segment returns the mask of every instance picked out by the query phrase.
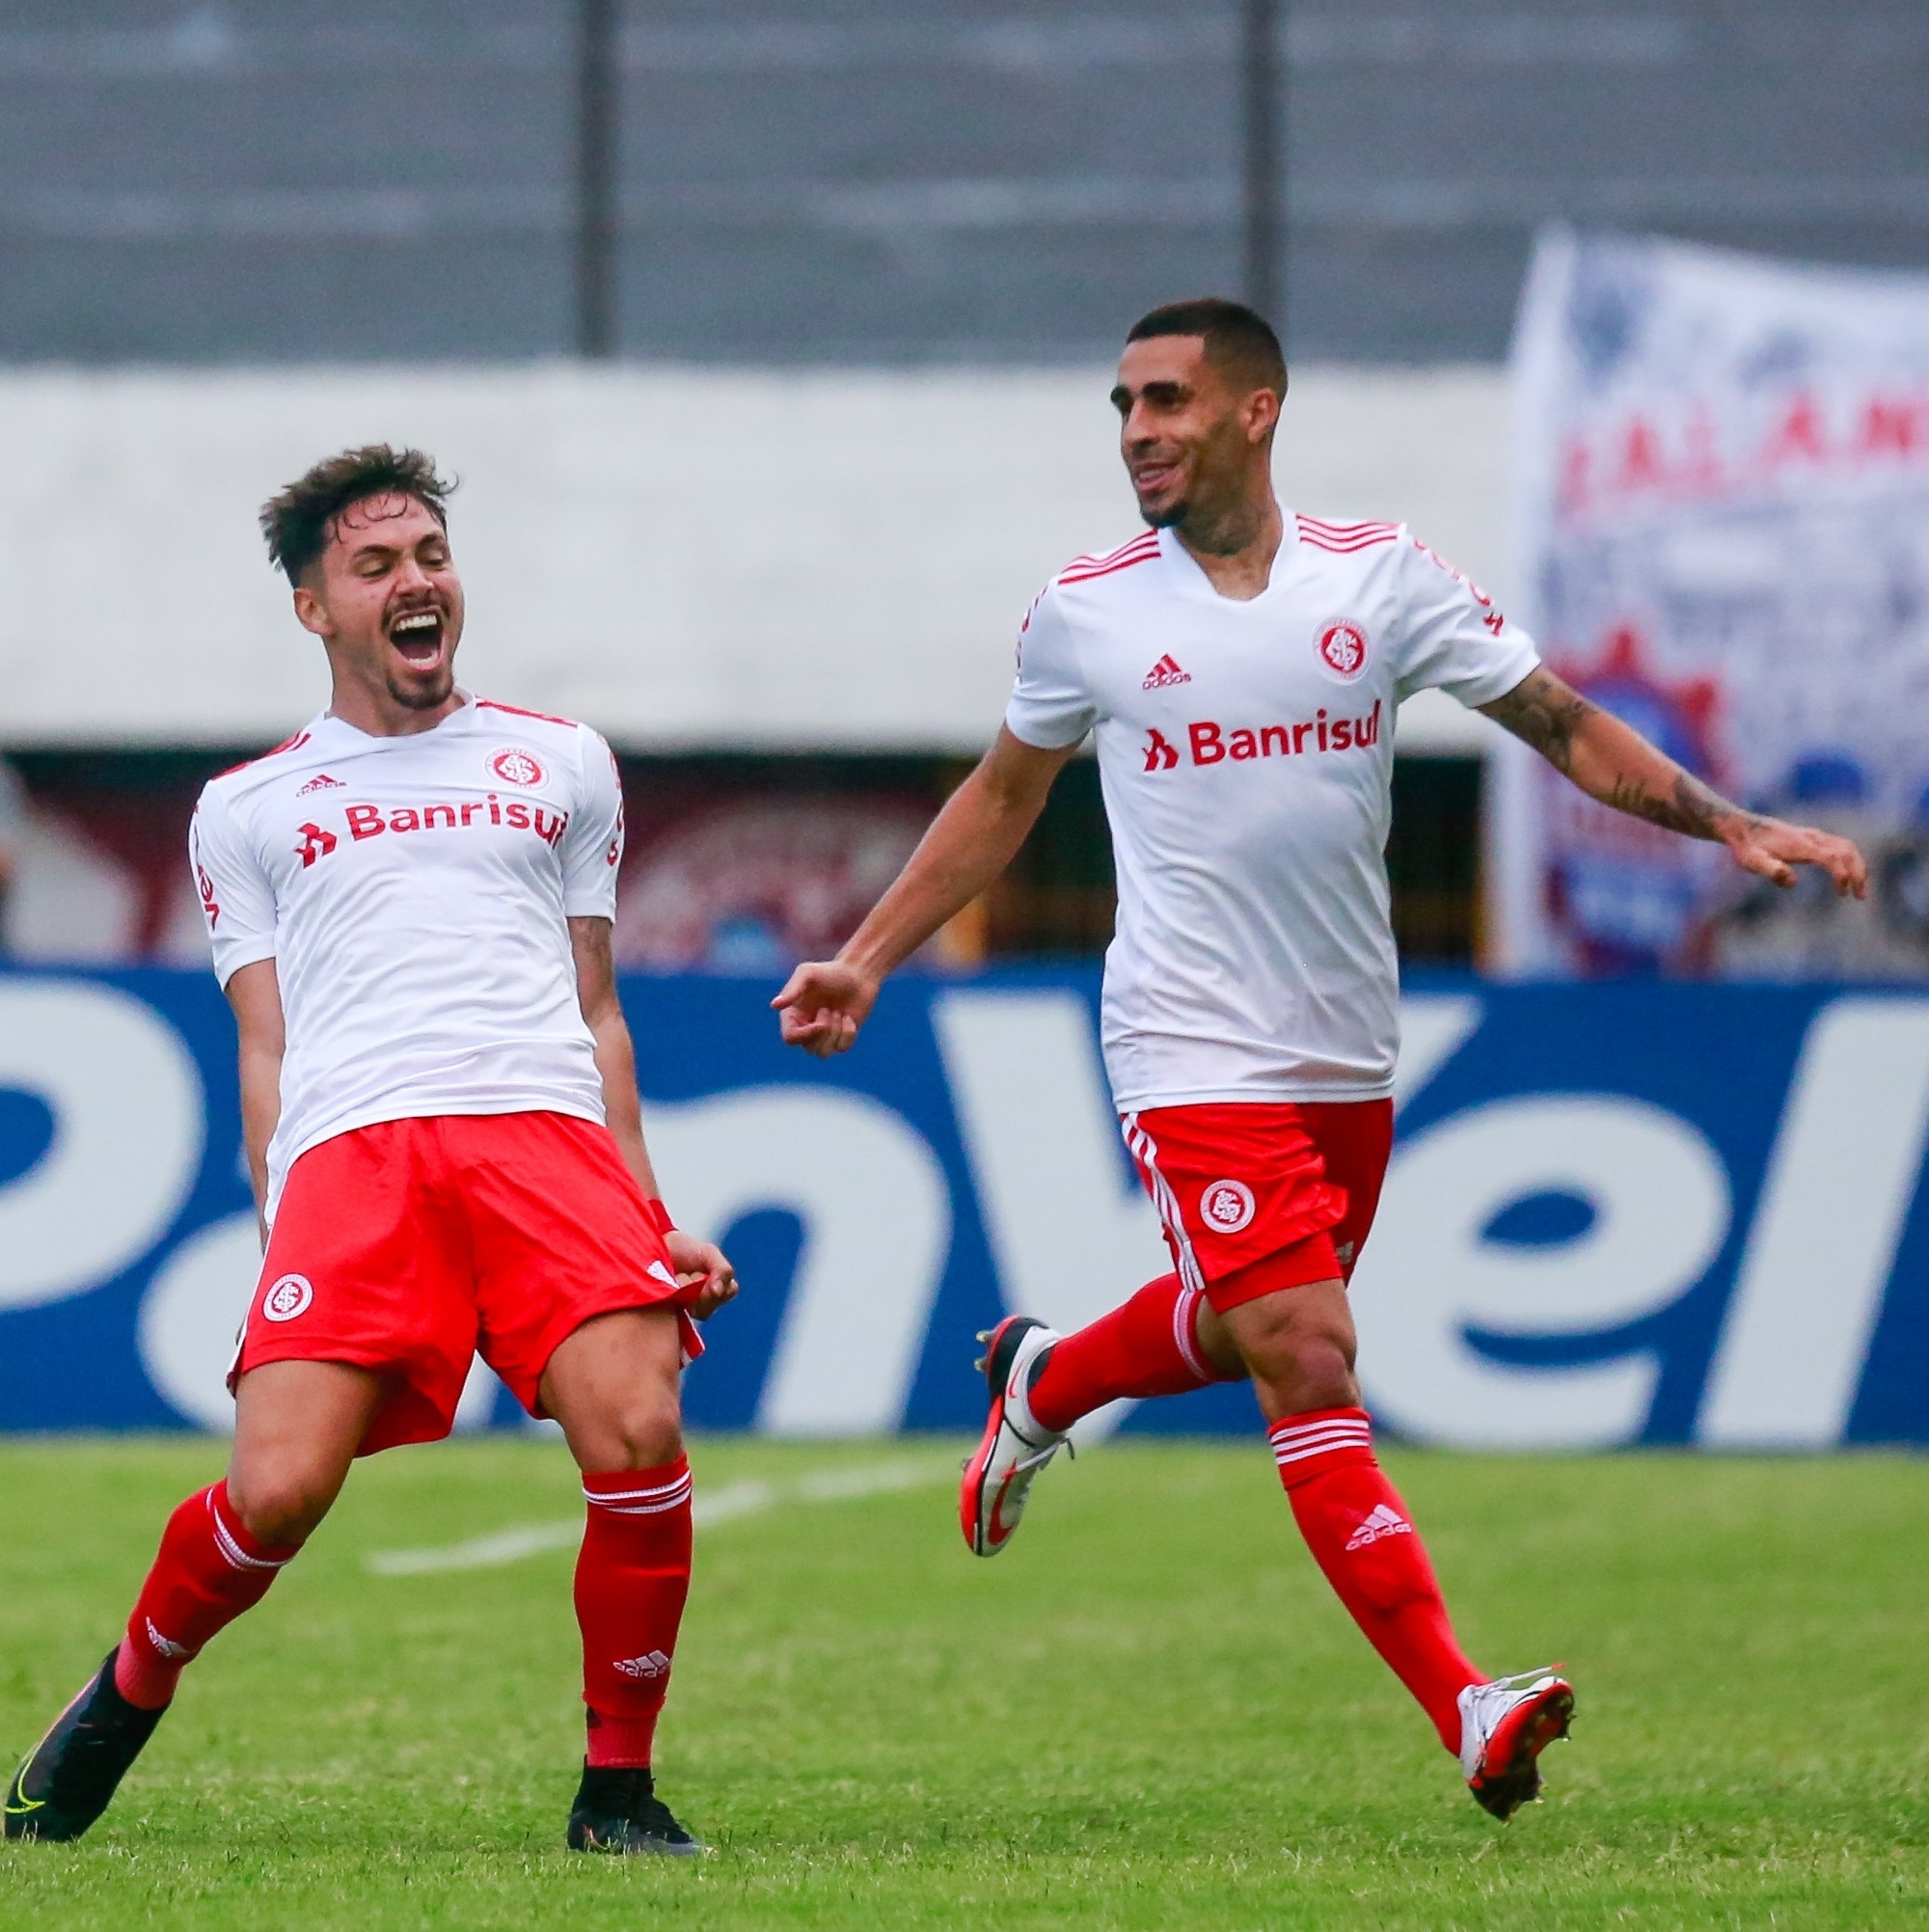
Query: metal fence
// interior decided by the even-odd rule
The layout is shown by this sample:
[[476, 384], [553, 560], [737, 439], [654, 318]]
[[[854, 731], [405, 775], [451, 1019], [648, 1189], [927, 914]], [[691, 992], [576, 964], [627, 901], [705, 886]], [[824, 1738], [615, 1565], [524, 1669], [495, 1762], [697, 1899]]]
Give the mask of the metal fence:
[[1929, 13], [1913, 0], [1328, 0], [1324, 1], [996, 0], [411, 0], [348, 14], [268, 0], [7, 0], [0, 20], [0, 358], [98, 361], [526, 357], [602, 348], [638, 356], [767, 362], [1076, 361], [1107, 353], [1134, 312], [1180, 293], [1278, 281], [1295, 354], [1371, 360], [1494, 359], [1503, 352], [1531, 230], [1544, 219], [1659, 231], [1822, 259], [1929, 264]]

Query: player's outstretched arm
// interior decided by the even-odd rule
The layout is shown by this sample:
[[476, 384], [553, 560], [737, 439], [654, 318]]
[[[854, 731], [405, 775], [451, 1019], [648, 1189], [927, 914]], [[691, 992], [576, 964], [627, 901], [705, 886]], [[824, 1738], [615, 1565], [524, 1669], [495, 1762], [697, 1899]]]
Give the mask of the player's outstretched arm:
[[944, 805], [901, 873], [834, 961], [800, 964], [772, 1005], [779, 1012], [782, 1039], [823, 1058], [847, 1049], [872, 1009], [883, 980], [993, 882], [1010, 863], [1043, 809], [1050, 785], [1077, 748], [1043, 748], [1030, 746], [1002, 726], [996, 743]]
[[225, 990], [236, 1018], [238, 1041], [238, 1071], [244, 1144], [263, 1250], [268, 1242], [264, 1211], [267, 1183], [266, 1151], [278, 1124], [281, 1102], [280, 1080], [285, 1042], [285, 1023], [276, 962], [270, 957], [240, 966], [230, 976]]
[[[612, 944], [612, 923], [608, 917], [572, 915], [568, 922], [581, 1010], [592, 1035], [604, 1097], [607, 1124], [626, 1165], [652, 1201], [661, 1197], [644, 1138], [633, 1044], [616, 990]], [[695, 1291], [689, 1301], [690, 1313], [702, 1320], [738, 1293], [737, 1278], [720, 1247], [674, 1229], [666, 1238], [670, 1260], [685, 1290]]]
[[1748, 811], [1719, 796], [1614, 715], [1592, 704], [1542, 666], [1503, 697], [1478, 708], [1539, 752], [1587, 794], [1623, 812], [1685, 835], [1724, 844], [1738, 866], [1786, 888], [1795, 883], [1795, 865], [1809, 864], [1827, 870], [1839, 896], [1866, 897], [1868, 867], [1858, 847], [1845, 838]]

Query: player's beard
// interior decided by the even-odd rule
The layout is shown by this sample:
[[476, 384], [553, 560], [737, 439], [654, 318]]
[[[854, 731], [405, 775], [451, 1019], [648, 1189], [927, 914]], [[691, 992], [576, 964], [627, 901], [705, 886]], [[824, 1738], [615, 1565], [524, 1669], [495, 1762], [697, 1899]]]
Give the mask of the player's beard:
[[1147, 509], [1141, 503], [1140, 508], [1143, 519], [1151, 529], [1174, 528], [1183, 523], [1190, 512], [1190, 504], [1182, 499], [1157, 510]]
[[423, 711], [437, 707], [448, 699], [453, 689], [453, 664], [447, 659], [431, 682], [413, 680], [405, 684], [391, 676], [388, 682], [388, 690], [394, 701], [406, 709]]

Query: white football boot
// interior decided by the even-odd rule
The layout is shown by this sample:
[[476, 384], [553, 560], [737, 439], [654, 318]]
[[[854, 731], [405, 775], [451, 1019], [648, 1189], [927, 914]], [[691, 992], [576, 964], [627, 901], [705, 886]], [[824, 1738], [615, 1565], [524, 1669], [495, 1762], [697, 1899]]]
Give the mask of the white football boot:
[[1032, 1414], [1026, 1394], [1030, 1374], [1039, 1357], [1061, 1339], [1060, 1334], [1032, 1318], [1013, 1315], [978, 1338], [989, 1345], [983, 1362], [991, 1399], [986, 1429], [975, 1455], [965, 1463], [960, 1494], [960, 1519], [964, 1539], [974, 1554], [987, 1557], [999, 1553], [1017, 1530], [1033, 1478], [1069, 1440], [1065, 1432], [1044, 1428]]
[[1541, 1784], [1537, 1757], [1548, 1745], [1568, 1735], [1575, 1701], [1572, 1687], [1551, 1670], [1540, 1670], [1466, 1687], [1456, 1699], [1462, 1722], [1461, 1768], [1473, 1796], [1488, 1812], [1505, 1822], [1523, 1805], [1537, 1799]]

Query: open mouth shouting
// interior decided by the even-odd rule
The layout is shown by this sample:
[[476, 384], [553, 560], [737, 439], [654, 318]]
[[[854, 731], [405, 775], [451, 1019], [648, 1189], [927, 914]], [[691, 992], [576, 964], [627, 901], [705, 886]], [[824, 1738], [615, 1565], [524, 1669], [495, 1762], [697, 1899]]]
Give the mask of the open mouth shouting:
[[448, 657], [447, 628], [444, 613], [439, 608], [418, 606], [394, 612], [388, 620], [387, 629], [390, 643], [409, 670], [420, 675], [431, 675], [445, 668]]

